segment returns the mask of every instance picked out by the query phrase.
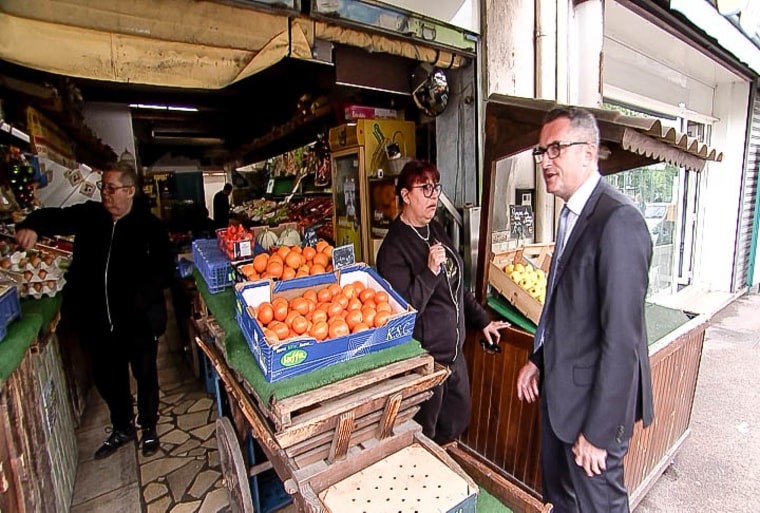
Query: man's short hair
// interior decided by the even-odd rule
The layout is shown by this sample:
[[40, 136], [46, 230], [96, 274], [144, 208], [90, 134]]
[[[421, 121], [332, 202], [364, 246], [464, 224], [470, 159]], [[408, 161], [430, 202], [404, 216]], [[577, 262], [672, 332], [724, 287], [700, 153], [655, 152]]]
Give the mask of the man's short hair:
[[232, 191], [233, 187], [232, 184], [228, 183], [226, 183], [223, 188], [224, 193], [225, 192], [229, 192]]
[[138, 178], [137, 174], [135, 170], [131, 165], [121, 162], [119, 162], [108, 171], [119, 173], [119, 180], [122, 185], [129, 186], [138, 186]]
[[567, 118], [570, 122], [570, 129], [577, 136], [586, 138], [587, 142], [595, 144], [598, 149], [600, 142], [600, 134], [597, 121], [593, 114], [584, 108], [566, 106], [554, 108], [545, 115], [543, 122], [544, 125], [560, 118]]

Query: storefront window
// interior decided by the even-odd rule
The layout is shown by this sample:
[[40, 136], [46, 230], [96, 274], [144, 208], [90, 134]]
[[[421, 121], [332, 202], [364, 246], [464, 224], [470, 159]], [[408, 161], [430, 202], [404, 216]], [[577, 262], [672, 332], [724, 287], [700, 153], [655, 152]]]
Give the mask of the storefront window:
[[[652, 238], [653, 255], [650, 273], [649, 296], [674, 293], [682, 286], [690, 283], [695, 228], [698, 175], [667, 163], [659, 163], [604, 177], [606, 181], [631, 198], [641, 210]], [[687, 122], [681, 119], [663, 117], [649, 112], [641, 112], [628, 107], [606, 103], [605, 107], [623, 112], [627, 115], [657, 117], [664, 126], [671, 126], [680, 132], [687, 131], [690, 135], [706, 142], [708, 127], [702, 124]]]

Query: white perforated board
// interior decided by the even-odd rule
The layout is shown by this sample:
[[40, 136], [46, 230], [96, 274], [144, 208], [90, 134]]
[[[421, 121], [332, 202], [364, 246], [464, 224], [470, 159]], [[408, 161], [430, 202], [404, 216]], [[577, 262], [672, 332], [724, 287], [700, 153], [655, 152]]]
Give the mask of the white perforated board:
[[418, 444], [413, 444], [360, 471], [328, 488], [320, 494], [320, 498], [329, 511], [335, 512], [370, 513], [438, 513], [475, 511], [476, 489], [471, 488], [466, 481], [428, 451]]

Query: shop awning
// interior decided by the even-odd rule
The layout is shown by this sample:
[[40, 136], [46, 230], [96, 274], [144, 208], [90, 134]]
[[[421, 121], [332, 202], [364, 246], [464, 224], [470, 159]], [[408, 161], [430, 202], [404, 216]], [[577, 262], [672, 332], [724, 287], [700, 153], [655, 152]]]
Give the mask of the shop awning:
[[[610, 174], [659, 162], [665, 162], [697, 171], [703, 170], [707, 161], [722, 161], [723, 154], [694, 139], [661, 124], [658, 119], [647, 117], [643, 118], [627, 116], [615, 111], [604, 109], [587, 109], [595, 115], [599, 123], [601, 139], [600, 158], [600, 171], [604, 174]], [[495, 161], [531, 148], [537, 143], [543, 118], [546, 113], [559, 105], [553, 101], [497, 95], [491, 95], [488, 100], [486, 111], [486, 167]]]
[[0, 4], [0, 59], [33, 69], [80, 78], [181, 88], [220, 89], [265, 69], [285, 58], [311, 59], [315, 37], [375, 51], [408, 57], [446, 67], [457, 67], [467, 60], [462, 56], [379, 35], [369, 35], [356, 30], [307, 19], [294, 12], [278, 11], [266, 12], [228, 3], [198, 0], [164, 0], [160, 2], [149, 0], [3, 0]]

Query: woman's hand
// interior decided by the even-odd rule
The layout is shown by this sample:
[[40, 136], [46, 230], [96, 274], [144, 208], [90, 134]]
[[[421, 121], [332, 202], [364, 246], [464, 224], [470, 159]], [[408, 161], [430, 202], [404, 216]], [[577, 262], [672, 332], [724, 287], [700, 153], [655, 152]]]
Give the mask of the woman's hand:
[[441, 271], [444, 266], [446, 259], [446, 250], [442, 243], [438, 242], [430, 246], [428, 258], [428, 268], [437, 276]]
[[487, 341], [492, 345], [497, 344], [500, 340], [500, 335], [499, 330], [512, 326], [509, 322], [499, 321], [491, 321], [487, 326], [483, 328], [482, 332]]

